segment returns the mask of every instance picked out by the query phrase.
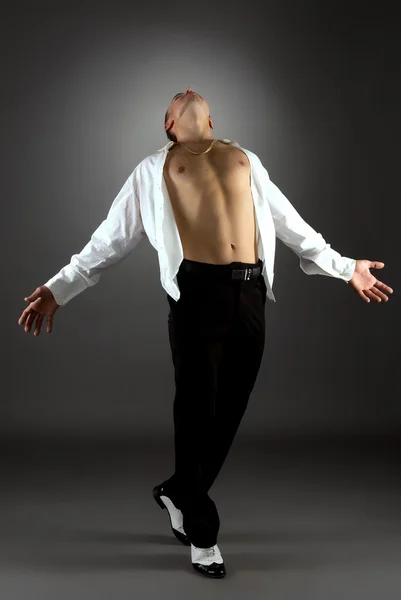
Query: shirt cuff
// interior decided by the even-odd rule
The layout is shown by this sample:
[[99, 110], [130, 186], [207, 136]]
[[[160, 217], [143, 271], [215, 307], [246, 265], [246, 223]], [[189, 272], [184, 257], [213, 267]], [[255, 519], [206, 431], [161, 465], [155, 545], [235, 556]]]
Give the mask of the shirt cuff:
[[83, 291], [89, 286], [85, 279], [69, 264], [64, 267], [44, 284], [52, 293], [58, 306], [63, 306], [69, 302], [70, 300]]
[[345, 262], [344, 261], [344, 266], [343, 270], [339, 275], [339, 277], [348, 283], [351, 279], [354, 273], [356, 264], [356, 259], [349, 258], [347, 257], [343, 257]]

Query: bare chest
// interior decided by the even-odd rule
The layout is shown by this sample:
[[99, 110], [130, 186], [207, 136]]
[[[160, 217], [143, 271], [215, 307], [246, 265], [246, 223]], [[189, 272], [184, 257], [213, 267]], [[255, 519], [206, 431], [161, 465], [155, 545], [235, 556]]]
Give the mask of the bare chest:
[[196, 194], [200, 193], [204, 196], [218, 193], [229, 194], [233, 192], [237, 193], [250, 188], [250, 166], [248, 158], [244, 152], [219, 141], [211, 151], [203, 155], [193, 155], [180, 146], [173, 147], [168, 155], [164, 165], [163, 174], [170, 195], [174, 198], [189, 192]]

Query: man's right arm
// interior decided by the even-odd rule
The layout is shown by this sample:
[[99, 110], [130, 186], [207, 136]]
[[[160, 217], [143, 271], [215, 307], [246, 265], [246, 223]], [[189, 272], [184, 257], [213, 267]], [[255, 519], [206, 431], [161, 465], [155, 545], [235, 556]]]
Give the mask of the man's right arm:
[[52, 293], [58, 305], [63, 306], [85, 289], [98, 283], [103, 271], [116, 264], [129, 254], [146, 236], [141, 217], [139, 201], [133, 185], [133, 175], [131, 173], [113, 202], [106, 217], [92, 235], [90, 240], [80, 252], [72, 256], [70, 262], [44, 284]]

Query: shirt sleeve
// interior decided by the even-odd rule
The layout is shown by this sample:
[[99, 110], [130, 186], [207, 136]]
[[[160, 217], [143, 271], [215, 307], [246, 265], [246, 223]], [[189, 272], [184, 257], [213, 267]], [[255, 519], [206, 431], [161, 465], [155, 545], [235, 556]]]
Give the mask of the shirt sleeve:
[[52, 293], [57, 303], [62, 306], [87, 288], [96, 284], [105, 270], [116, 264], [129, 254], [146, 236], [141, 217], [139, 201], [133, 186], [133, 173], [126, 181], [113, 202], [106, 217], [92, 235], [90, 240], [79, 253], [72, 256], [70, 262], [44, 284]]
[[325, 275], [341, 279], [347, 282], [351, 279], [355, 269], [356, 259], [343, 256], [331, 247], [320, 234], [305, 221], [286, 197], [271, 180], [266, 169], [262, 166], [266, 194], [276, 229], [276, 236], [300, 258], [300, 267], [307, 275]]

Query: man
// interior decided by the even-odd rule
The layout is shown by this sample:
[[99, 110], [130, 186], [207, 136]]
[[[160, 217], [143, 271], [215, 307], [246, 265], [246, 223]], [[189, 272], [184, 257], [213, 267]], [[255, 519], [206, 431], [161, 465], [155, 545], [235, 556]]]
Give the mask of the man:
[[223, 464], [243, 416], [261, 364], [265, 340], [265, 298], [276, 301], [272, 292], [275, 240], [277, 236], [299, 256], [304, 273], [327, 275], [346, 281], [365, 302], [387, 300], [392, 289], [371, 275], [370, 268], [384, 268], [384, 263], [342, 257], [303, 219], [270, 179], [258, 157], [235, 142], [213, 139], [209, 103], [200, 95], [189, 88], [172, 99], [165, 117], [165, 130], [170, 141], [166, 146], [142, 160], [127, 180], [114, 201], [106, 218], [92, 235], [90, 242], [56, 275], [25, 299], [29, 304], [18, 321], [29, 333], [36, 319], [35, 336], [39, 334], [45, 315], [48, 333], [52, 332], [54, 312], [80, 292], [98, 282], [103, 271], [129, 254], [146, 235], [158, 253], [161, 280], [170, 308], [168, 324], [169, 338], [175, 371], [174, 426], [175, 448], [175, 473], [153, 489], [153, 496], [162, 508], [167, 508], [173, 532], [182, 543], [191, 546], [191, 562], [196, 570], [208, 577], [224, 577], [226, 570], [217, 542], [220, 523], [216, 506], [208, 493]]

